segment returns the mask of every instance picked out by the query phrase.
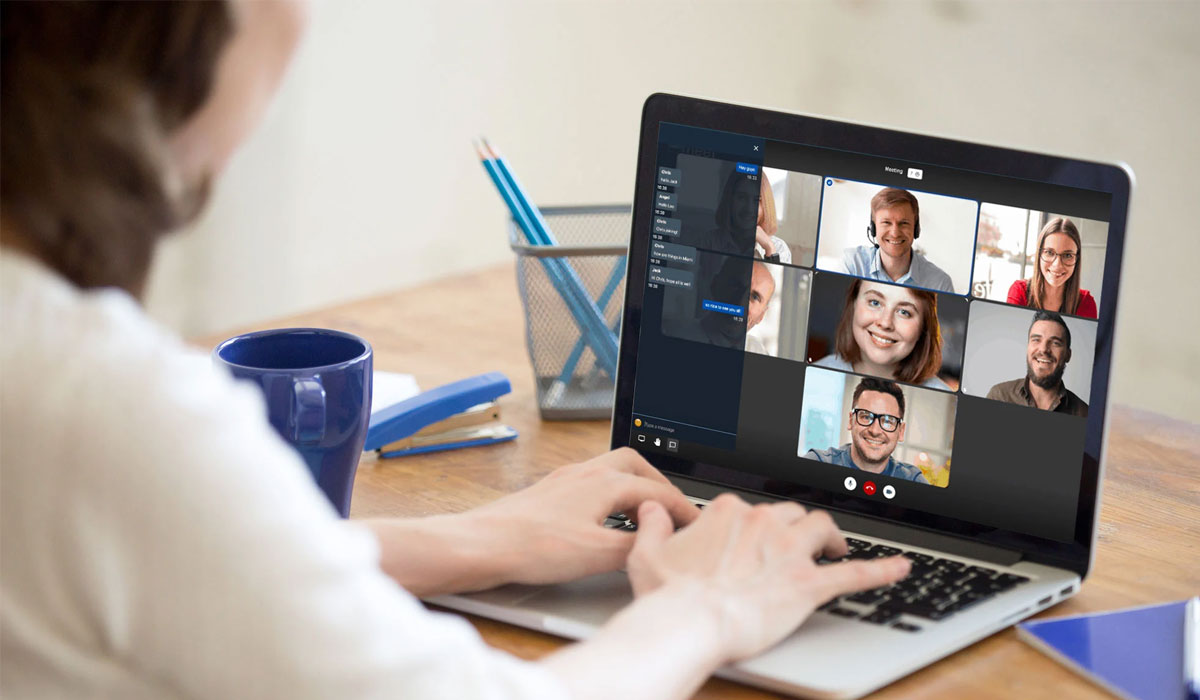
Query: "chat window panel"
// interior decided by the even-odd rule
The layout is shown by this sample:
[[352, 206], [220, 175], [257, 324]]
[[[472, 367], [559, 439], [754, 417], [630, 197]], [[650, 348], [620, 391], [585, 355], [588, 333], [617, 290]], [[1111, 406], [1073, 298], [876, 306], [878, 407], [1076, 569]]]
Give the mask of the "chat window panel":
[[752, 259], [697, 252], [688, 285], [667, 285], [663, 295], [662, 331], [664, 335], [739, 350], [745, 347], [747, 323], [747, 306], [749, 302]]
[[[682, 154], [677, 159], [673, 177], [660, 177], [656, 186], [656, 215], [668, 216], [679, 230], [672, 242], [699, 249], [733, 255], [753, 257], [759, 204], [761, 168], [753, 163]], [[665, 182], [677, 182], [673, 187]]]
[[657, 436], [670, 436], [673, 442], [663, 442], [664, 449], [693, 442], [732, 450], [735, 442], [750, 292], [761, 169], [755, 158], [760, 142], [742, 139], [728, 142], [711, 134], [688, 130], [686, 136], [701, 138], [689, 146], [661, 144], [654, 192], [649, 255], [634, 407], [635, 422], [631, 438], [639, 448], [649, 448]]

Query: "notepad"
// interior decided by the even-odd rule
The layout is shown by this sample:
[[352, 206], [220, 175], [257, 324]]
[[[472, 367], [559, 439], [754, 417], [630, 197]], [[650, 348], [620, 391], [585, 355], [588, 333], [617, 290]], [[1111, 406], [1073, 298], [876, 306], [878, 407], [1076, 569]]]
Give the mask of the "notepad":
[[421, 392], [413, 375], [376, 370], [373, 374], [372, 414], [401, 401], [412, 397]]
[[1186, 601], [1024, 623], [1017, 626], [1019, 637], [1044, 653], [1120, 697], [1142, 700], [1177, 700], [1184, 697], [1183, 643], [1185, 631], [1184, 617]]

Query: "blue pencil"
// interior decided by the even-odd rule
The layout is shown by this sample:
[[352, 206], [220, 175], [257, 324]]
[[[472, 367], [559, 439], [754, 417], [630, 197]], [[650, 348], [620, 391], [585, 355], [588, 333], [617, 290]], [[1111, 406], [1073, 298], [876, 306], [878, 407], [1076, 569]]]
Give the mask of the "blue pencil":
[[[546, 395], [548, 403], [558, 403], [569, 384], [586, 346], [585, 337], [581, 336], [572, 350], [558, 378], [549, 388]], [[606, 306], [624, 277], [626, 265], [626, 257], [622, 256], [618, 260], [598, 300], [598, 306], [603, 310]], [[613, 332], [616, 336], [616, 328], [619, 328], [620, 318], [618, 318]]]
[[[559, 245], [538, 208], [532, 202], [503, 157], [485, 138], [481, 138], [484, 151], [490, 153], [504, 180], [509, 184], [528, 220], [533, 224], [534, 232], [540, 245]], [[568, 261], [561, 260], [563, 272], [572, 291], [577, 291], [581, 300], [589, 307], [593, 307], [600, 320], [600, 325], [607, 330], [603, 320], [602, 308], [596, 307], [582, 282]], [[614, 356], [614, 363], [609, 375], [615, 377], [615, 355], [617, 351], [617, 342], [615, 334], [607, 334], [595, 328], [589, 312], [589, 325], [599, 332], [606, 346], [610, 345]], [[593, 308], [587, 308], [590, 313]], [[607, 367], [607, 362], [601, 365]]]
[[[615, 376], [617, 360], [617, 345], [615, 336], [607, 327], [602, 313], [590, 296], [572, 267], [564, 260], [553, 258], [542, 258], [542, 262], [552, 283], [559, 292], [580, 329], [581, 333], [595, 354], [600, 365], [611, 376]], [[477, 146], [482, 163], [529, 243], [536, 245], [550, 245], [553, 239], [539, 212], [536, 221], [530, 217], [529, 210], [537, 211], [529, 204], [522, 191], [506, 178], [504, 172], [494, 155]]]

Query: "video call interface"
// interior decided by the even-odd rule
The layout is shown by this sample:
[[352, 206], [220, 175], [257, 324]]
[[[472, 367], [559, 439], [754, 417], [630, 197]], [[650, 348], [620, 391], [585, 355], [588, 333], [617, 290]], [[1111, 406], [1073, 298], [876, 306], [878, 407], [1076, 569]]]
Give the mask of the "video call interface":
[[1063, 542], [1073, 540], [1083, 455], [1111, 197], [1103, 193], [671, 124], [661, 124], [629, 444], [633, 447]]

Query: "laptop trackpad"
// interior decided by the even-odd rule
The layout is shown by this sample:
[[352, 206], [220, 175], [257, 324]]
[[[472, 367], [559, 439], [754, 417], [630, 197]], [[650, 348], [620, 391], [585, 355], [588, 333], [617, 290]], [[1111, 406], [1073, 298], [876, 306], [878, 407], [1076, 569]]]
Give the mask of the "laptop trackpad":
[[521, 608], [547, 615], [584, 624], [592, 628], [602, 625], [618, 611], [630, 603], [633, 597], [627, 574], [619, 571], [596, 575], [568, 583], [544, 587], [536, 594], [521, 602]]
[[568, 638], [583, 638], [589, 636], [618, 611], [630, 603], [633, 597], [627, 575], [623, 572], [609, 572], [567, 583], [543, 586], [509, 585], [482, 592], [426, 598], [427, 603], [537, 629]]

